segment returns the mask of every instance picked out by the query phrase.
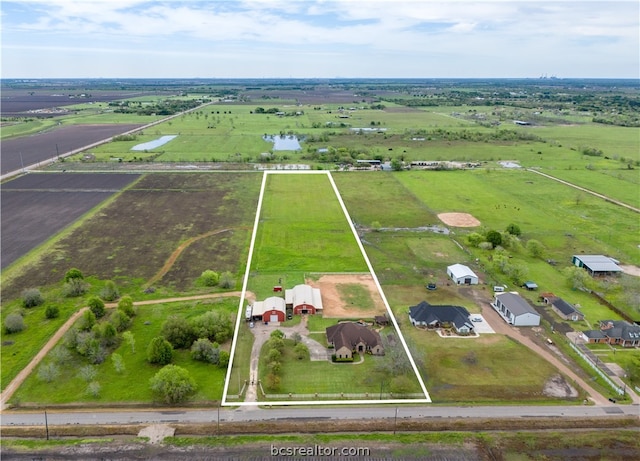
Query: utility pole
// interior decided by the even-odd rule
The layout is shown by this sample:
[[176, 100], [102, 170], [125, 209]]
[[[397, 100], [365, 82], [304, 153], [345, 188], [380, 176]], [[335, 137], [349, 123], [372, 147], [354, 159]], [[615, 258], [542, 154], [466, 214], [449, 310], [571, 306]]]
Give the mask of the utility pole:
[[46, 434], [46, 438], [47, 442], [49, 439], [49, 435], [48, 422], [47, 413], [45, 409], [44, 413], [45, 419]]
[[396, 407], [395, 410], [394, 425], [394, 429], [393, 433], [394, 435], [396, 434], [397, 422], [398, 411], [398, 407]]

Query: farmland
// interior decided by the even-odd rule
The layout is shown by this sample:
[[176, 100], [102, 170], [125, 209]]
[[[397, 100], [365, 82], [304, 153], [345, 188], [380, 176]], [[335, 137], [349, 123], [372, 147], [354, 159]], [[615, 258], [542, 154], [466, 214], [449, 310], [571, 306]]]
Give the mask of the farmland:
[[[375, 159], [406, 167], [414, 160], [478, 162], [474, 169], [451, 171], [342, 172], [332, 174], [401, 329], [420, 359], [420, 370], [436, 401], [495, 401], [495, 390], [509, 375], [509, 356], [533, 365], [528, 379], [514, 384], [513, 389], [498, 388], [505, 401], [544, 401], [538, 391], [555, 372], [532, 352], [508, 339], [452, 342], [446, 350], [436, 336], [410, 327], [405, 309], [427, 298], [432, 303], [461, 305], [477, 313], [492, 284], [519, 285], [518, 281], [497, 266], [502, 254], [542, 288], [581, 306], [587, 320], [563, 328], [588, 329], [602, 319], [620, 317], [583, 290], [576, 290], [564, 274], [572, 254], [607, 254], [631, 266], [638, 266], [638, 214], [521, 168], [504, 168], [497, 162], [506, 159], [640, 207], [638, 169], [640, 165], [638, 127], [595, 123], [607, 110], [568, 107], [563, 111], [541, 110], [533, 90], [528, 101], [499, 96], [486, 103], [463, 97], [446, 84], [428, 97], [414, 97], [419, 91], [388, 85], [355, 98], [353, 88], [318, 86], [315, 90], [219, 89], [235, 97], [218, 101], [212, 89], [188, 98], [211, 98], [213, 103], [125, 139], [95, 147], [48, 169], [68, 173], [27, 175], [2, 184], [2, 318], [20, 309], [20, 292], [38, 286], [49, 303], [60, 304], [61, 318], [43, 321], [42, 309], [25, 312], [26, 330], [13, 336], [14, 344], [3, 347], [3, 386], [83, 301], [64, 299], [60, 293], [61, 278], [70, 267], [79, 267], [91, 283], [90, 294], [97, 294], [107, 279], [115, 281], [122, 294], [131, 294], [136, 300], [204, 292], [196, 280], [205, 269], [232, 272], [236, 289], [241, 285], [261, 178], [254, 173], [185, 173], [184, 168], [197, 162], [221, 169], [237, 165], [244, 169], [302, 163], [312, 168], [351, 170], [358, 160]], [[288, 287], [327, 272], [363, 273], [368, 270], [325, 175], [269, 175], [247, 288], [262, 300], [280, 280]], [[109, 113], [107, 103], [86, 104], [78, 100], [76, 117], [67, 115], [60, 127], [54, 121], [11, 121], [12, 138], [2, 137], [3, 169], [20, 169], [20, 152], [25, 164], [101, 139], [159, 117]], [[639, 278], [624, 274], [612, 280], [593, 280], [589, 286], [630, 316], [638, 316]], [[454, 262], [466, 263], [481, 275], [482, 284], [476, 293], [447, 286], [446, 266]], [[473, 245], [468, 237], [495, 229], [503, 234], [509, 224], [517, 224], [523, 233], [503, 249], [491, 250]], [[304, 393], [311, 390], [295, 377], [308, 368], [321, 382], [322, 364], [289, 361], [282, 386]], [[482, 224], [474, 228], [447, 227], [436, 217], [440, 212], [470, 212]], [[302, 151], [275, 151], [263, 134], [297, 135], [302, 141]], [[251, 332], [242, 324], [237, 356], [244, 376], [249, 365]], [[131, 146], [169, 134], [179, 136], [161, 148], [132, 152]], [[525, 246], [531, 239], [543, 244], [543, 256], [532, 256]], [[33, 381], [24, 401], [35, 401], [42, 387]], [[345, 286], [341, 295], [367, 304], [362, 295]], [[107, 170], [112, 174], [69, 174], [79, 169]], [[478, 374], [475, 385], [463, 381], [467, 368]], [[286, 115], [256, 113], [258, 108], [282, 110]], [[386, 131], [353, 132], [352, 127], [382, 128]], [[425, 282], [435, 282], [439, 290], [425, 293]], [[12, 357], [4, 352], [24, 346], [28, 349]], [[522, 293], [539, 308], [537, 293]], [[215, 400], [219, 388], [197, 399]], [[142, 168], [174, 171], [141, 174]], [[530, 126], [513, 125], [515, 119], [531, 121]], [[635, 98], [633, 90], [625, 87], [624, 97]], [[156, 96], [144, 96], [139, 101], [157, 102]], [[41, 128], [52, 131], [26, 138]], [[379, 384], [363, 383], [363, 388], [379, 388]], [[109, 389], [109, 399], [121, 399]], [[431, 97], [440, 105], [426, 104]]]

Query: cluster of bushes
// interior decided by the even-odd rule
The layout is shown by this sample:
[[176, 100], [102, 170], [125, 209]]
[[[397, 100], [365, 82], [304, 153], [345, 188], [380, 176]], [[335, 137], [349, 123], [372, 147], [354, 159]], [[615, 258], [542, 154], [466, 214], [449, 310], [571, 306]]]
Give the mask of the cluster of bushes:
[[219, 348], [219, 344], [225, 342], [230, 339], [233, 333], [233, 327], [231, 319], [228, 315], [215, 311], [210, 311], [188, 320], [184, 317], [175, 315], [168, 318], [162, 326], [161, 335], [153, 339], [147, 348], [147, 358], [150, 363], [166, 365], [171, 362], [174, 349], [191, 349], [191, 355], [194, 360], [203, 361], [217, 365], [222, 368], [227, 367], [229, 360], [229, 353]]
[[233, 287], [235, 283], [233, 276], [229, 271], [222, 272], [221, 274], [215, 271], [211, 270], [205, 270], [201, 275], [198, 280], [198, 284], [207, 287], [211, 287], [220, 286], [221, 288], [228, 289]]

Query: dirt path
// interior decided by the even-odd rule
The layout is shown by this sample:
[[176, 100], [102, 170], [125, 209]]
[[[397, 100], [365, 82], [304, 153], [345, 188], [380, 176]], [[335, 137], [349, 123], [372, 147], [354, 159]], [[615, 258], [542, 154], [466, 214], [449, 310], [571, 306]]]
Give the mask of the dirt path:
[[150, 287], [154, 283], [162, 279], [162, 278], [171, 268], [177, 259], [186, 248], [195, 242], [201, 239], [225, 232], [233, 230], [230, 228], [211, 231], [194, 237], [184, 242], [172, 253], [163, 266], [145, 285], [145, 287]]
[[[55, 346], [64, 335], [88, 307], [83, 307], [73, 314], [54, 334], [38, 353], [32, 359], [29, 363], [7, 386], [0, 395], [0, 412], [6, 409], [7, 403], [14, 393], [45, 357]], [[179, 297], [156, 300], [152, 300], [133, 302], [136, 306], [204, 299], [208, 299], [226, 297], [237, 297], [241, 296], [241, 292], [237, 292], [216, 293], [183, 297]], [[115, 308], [118, 303], [109, 303], [104, 306], [110, 308]], [[254, 293], [248, 292], [245, 295], [254, 297]]]

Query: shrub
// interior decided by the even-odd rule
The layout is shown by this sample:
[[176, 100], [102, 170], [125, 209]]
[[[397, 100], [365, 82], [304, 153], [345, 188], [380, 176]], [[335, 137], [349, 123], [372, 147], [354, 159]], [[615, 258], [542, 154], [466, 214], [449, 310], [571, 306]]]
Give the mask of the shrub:
[[499, 232], [494, 230], [491, 230], [487, 232], [486, 237], [486, 241], [490, 242], [493, 246], [494, 248], [502, 244], [502, 236]]
[[88, 301], [88, 306], [91, 311], [95, 315], [96, 319], [98, 319], [104, 316], [106, 311], [105, 310], [105, 304], [100, 298], [96, 296], [92, 296]]
[[68, 297], [78, 297], [84, 295], [88, 290], [88, 284], [81, 279], [71, 279], [67, 282], [65, 284], [62, 290], [63, 296]]
[[512, 235], [519, 236], [521, 235], [521, 230], [519, 226], [515, 224], [512, 223], [508, 225], [506, 229], [506, 232]]
[[212, 270], [206, 270], [201, 274], [200, 279], [203, 285], [207, 287], [212, 287], [218, 285], [220, 278], [220, 274]]
[[105, 285], [100, 292], [100, 296], [103, 300], [108, 301], [115, 301], [119, 296], [119, 292], [114, 282], [110, 280], [105, 282]]
[[149, 363], [156, 364], [165, 365], [171, 362], [173, 353], [173, 348], [171, 344], [165, 338], [161, 337], [154, 337], [150, 343], [147, 349], [147, 359]]
[[307, 359], [309, 358], [309, 350], [306, 345], [302, 343], [298, 343], [294, 348], [294, 353], [295, 353], [298, 360]]
[[157, 397], [166, 403], [171, 404], [179, 403], [184, 401], [191, 397], [195, 392], [197, 387], [195, 382], [186, 369], [175, 365], [166, 365], [151, 378], [149, 382], [151, 389]]
[[125, 313], [130, 319], [136, 315], [136, 311], [131, 296], [125, 295], [119, 300], [117, 309]]
[[216, 364], [219, 362], [219, 355], [220, 351], [212, 342], [205, 338], [201, 338], [196, 340], [191, 347], [191, 357], [195, 360]]
[[230, 353], [225, 350], [220, 350], [219, 353], [219, 357], [218, 366], [221, 368], [225, 368], [228, 366], [230, 359]]
[[5, 329], [8, 334], [15, 333], [22, 331], [25, 327], [24, 320], [22, 316], [16, 313], [13, 313], [6, 316], [4, 324]]
[[73, 280], [81, 280], [85, 279], [83, 274], [79, 269], [75, 268], [72, 268], [67, 271], [65, 275], [64, 280], [65, 283], [69, 282]]
[[87, 386], [86, 393], [89, 395], [93, 397], [99, 397], [101, 390], [101, 386], [98, 381], [93, 381]]
[[123, 359], [121, 355], [116, 353], [113, 353], [111, 357], [112, 363], [117, 374], [118, 373], [119, 374], [125, 370], [125, 364]]
[[96, 323], [96, 317], [94, 313], [89, 309], [84, 312], [80, 318], [78, 326], [79, 330], [83, 331], [87, 331], [91, 330]]
[[78, 372], [78, 377], [88, 383], [94, 380], [97, 375], [97, 371], [95, 367], [91, 365], [88, 365], [81, 367]]
[[219, 343], [223, 343], [233, 335], [233, 326], [230, 317], [227, 315], [217, 311], [209, 311], [189, 321], [190, 329], [193, 339], [202, 338], [206, 338]]
[[44, 302], [44, 298], [39, 290], [35, 288], [30, 288], [32, 289], [27, 289], [23, 291], [22, 295], [23, 307], [28, 308], [35, 307], [40, 305]]
[[116, 331], [121, 332], [125, 331], [129, 327], [131, 323], [131, 319], [122, 311], [118, 309], [113, 311], [110, 316], [109, 321], [116, 329]]
[[53, 319], [58, 317], [59, 315], [59, 310], [58, 306], [52, 305], [48, 305], [45, 310], [45, 317], [48, 319]]
[[163, 324], [161, 332], [162, 336], [176, 349], [189, 348], [195, 339], [192, 326], [185, 318], [176, 315], [172, 315]]
[[226, 271], [221, 274], [219, 282], [219, 285], [221, 288], [228, 289], [233, 287], [235, 283], [233, 276], [230, 271]]
[[41, 365], [37, 374], [39, 380], [49, 383], [55, 380], [59, 375], [59, 370], [57, 366], [53, 363], [49, 363]]

